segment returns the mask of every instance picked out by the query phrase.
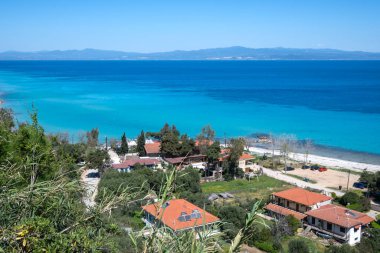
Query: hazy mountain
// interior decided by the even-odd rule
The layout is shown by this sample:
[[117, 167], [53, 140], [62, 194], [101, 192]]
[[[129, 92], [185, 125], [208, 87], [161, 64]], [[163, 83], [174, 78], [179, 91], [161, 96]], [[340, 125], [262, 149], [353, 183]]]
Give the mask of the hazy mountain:
[[62, 51], [58, 50], [50, 51], [26, 52], [9, 51], [0, 53], [0, 60], [380, 60], [380, 53], [374, 53], [359, 51], [347, 51], [331, 49], [301, 49], [279, 48], [257, 48], [259, 49], [240, 47], [230, 47], [226, 48], [205, 49], [186, 51], [182, 50], [166, 52], [148, 53], [143, 53], [103, 50], [92, 49], [76, 50], [66, 50]]

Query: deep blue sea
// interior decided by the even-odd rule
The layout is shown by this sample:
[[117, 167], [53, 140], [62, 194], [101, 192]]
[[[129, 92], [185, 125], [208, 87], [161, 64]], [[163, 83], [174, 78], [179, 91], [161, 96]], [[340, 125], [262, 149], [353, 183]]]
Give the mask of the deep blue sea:
[[101, 137], [120, 137], [124, 131], [128, 137], [134, 137], [143, 129], [147, 131], [158, 131], [165, 122], [176, 125], [180, 131], [195, 136], [205, 124], [211, 124], [219, 136], [243, 136], [258, 132], [278, 134], [286, 133], [296, 135], [298, 139], [311, 138], [318, 144], [358, 151], [380, 154], [380, 61], [14, 61], [0, 63], [0, 98], [5, 101], [4, 106], [13, 108], [20, 122], [25, 120], [33, 104], [38, 110], [40, 121], [48, 132], [68, 132], [75, 136], [80, 132], [96, 127], [100, 129]]

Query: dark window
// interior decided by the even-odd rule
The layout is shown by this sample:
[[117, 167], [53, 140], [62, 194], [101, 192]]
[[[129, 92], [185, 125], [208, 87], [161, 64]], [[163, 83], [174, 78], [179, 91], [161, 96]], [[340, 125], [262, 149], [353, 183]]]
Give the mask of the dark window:
[[285, 206], [289, 207], [289, 201], [286, 201], [287, 205]]
[[316, 224], [315, 218], [313, 216], [312, 219], [312, 224]]
[[354, 232], [357, 232], [358, 230], [359, 229], [355, 227], [354, 230]]
[[327, 222], [327, 230], [331, 231], [332, 229], [332, 224]]
[[344, 227], [340, 227], [340, 231], [341, 233], [345, 233], [346, 232]]

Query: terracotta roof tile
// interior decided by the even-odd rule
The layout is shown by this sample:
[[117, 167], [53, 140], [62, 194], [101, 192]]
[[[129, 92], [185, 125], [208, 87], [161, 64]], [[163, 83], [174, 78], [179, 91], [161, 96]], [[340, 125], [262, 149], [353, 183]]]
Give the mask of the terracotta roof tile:
[[[219, 221], [219, 218], [211, 214], [187, 201], [183, 199], [175, 199], [169, 201], [169, 205], [165, 208], [158, 208], [156, 204], [152, 204], [144, 206], [143, 207], [144, 210], [152, 215], [157, 219], [161, 219], [162, 223], [169, 227], [175, 231], [180, 230], [201, 226], [204, 224], [210, 224]], [[187, 221], [180, 221], [179, 217], [183, 214], [189, 215], [195, 210], [200, 214], [201, 218], [193, 218]]]
[[313, 192], [300, 188], [293, 188], [279, 192], [275, 193], [272, 194], [275, 196], [282, 198], [301, 204], [308, 206], [312, 206], [312, 205], [332, 199], [331, 197], [318, 193]]
[[374, 219], [363, 213], [348, 209], [347, 208], [331, 204], [320, 207], [319, 209], [311, 210], [305, 213], [306, 214], [313, 217], [344, 227], [349, 228], [354, 227], [360, 225], [366, 225], [374, 220]]
[[158, 165], [160, 162], [160, 160], [152, 158], [143, 158], [145, 159], [137, 158], [132, 158], [134, 159], [129, 159], [124, 161], [123, 163], [117, 164], [112, 164], [112, 167], [116, 169], [120, 169], [127, 168], [133, 166], [137, 165], [135, 164], [148, 165]]
[[160, 147], [161, 143], [159, 142], [156, 142], [152, 143], [148, 143], [144, 145], [145, 150], [147, 154], [156, 154], [160, 153]]
[[283, 207], [280, 206], [272, 203], [270, 203], [264, 207], [264, 209], [277, 213], [284, 216], [292, 215], [296, 218], [300, 220], [304, 219], [306, 216], [306, 215], [296, 211]]

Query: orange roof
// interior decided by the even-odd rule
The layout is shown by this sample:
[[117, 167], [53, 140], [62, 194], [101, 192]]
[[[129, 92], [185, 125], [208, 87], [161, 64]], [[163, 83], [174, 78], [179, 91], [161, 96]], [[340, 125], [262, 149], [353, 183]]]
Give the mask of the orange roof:
[[244, 153], [240, 156], [239, 160], [248, 160], [256, 158], [255, 157], [249, 154], [245, 153]]
[[363, 213], [348, 209], [340, 206], [330, 204], [320, 207], [319, 209], [311, 210], [305, 213], [306, 214], [313, 217], [335, 224], [340, 225], [338, 226], [349, 228], [354, 227], [360, 225], [366, 225], [374, 220], [374, 219]]
[[290, 209], [283, 207], [280, 206], [272, 203], [270, 203], [264, 207], [264, 209], [277, 213], [284, 216], [292, 215], [296, 218], [300, 220], [304, 219], [306, 216], [306, 215]]
[[273, 193], [273, 195], [291, 201], [308, 206], [312, 206], [312, 205], [332, 199], [331, 197], [321, 194], [313, 192], [300, 188], [292, 188], [290, 189], [275, 193]]
[[[175, 231], [180, 230], [201, 226], [204, 224], [209, 224], [214, 223], [220, 220], [219, 218], [211, 214], [187, 201], [183, 199], [175, 199], [168, 201], [168, 205], [164, 208], [157, 208], [157, 203], [148, 205], [142, 207], [145, 211], [149, 213], [158, 219], [161, 219], [161, 222]], [[197, 213], [199, 216], [190, 217], [192, 213]], [[181, 219], [186, 216], [191, 218], [189, 219]]]
[[209, 146], [213, 144], [214, 142], [210, 140], [200, 140], [202, 141], [196, 140], [195, 142], [195, 146], [199, 146], [199, 144], [205, 145]]
[[160, 153], [160, 144], [162, 143], [158, 142], [153, 142], [155, 143], [148, 143], [144, 145], [145, 150], [147, 154], [156, 154]]

